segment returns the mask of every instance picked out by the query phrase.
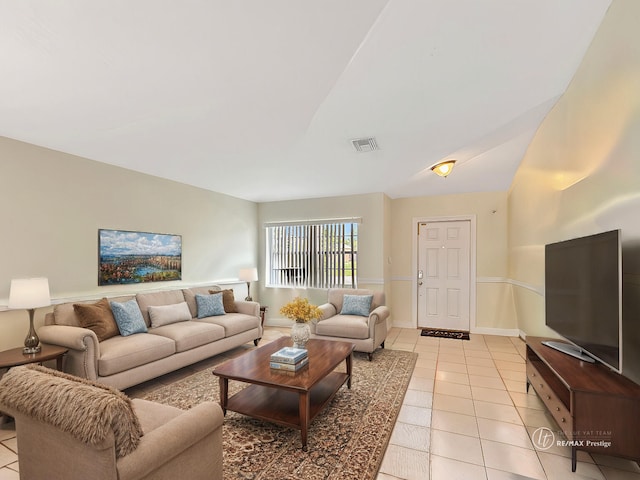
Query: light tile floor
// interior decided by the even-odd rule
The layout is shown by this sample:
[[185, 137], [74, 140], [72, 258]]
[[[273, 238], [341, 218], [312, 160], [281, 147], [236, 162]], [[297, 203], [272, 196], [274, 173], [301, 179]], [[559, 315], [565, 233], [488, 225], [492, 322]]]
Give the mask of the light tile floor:
[[597, 456], [579, 452], [577, 472], [571, 473], [570, 448], [556, 446], [544, 451], [536, 449], [532, 441], [533, 432], [539, 427], [548, 427], [555, 431], [557, 427], [532, 389], [526, 393], [524, 342], [516, 338], [472, 334], [469, 341], [421, 337], [418, 330], [393, 328], [385, 343], [386, 348], [418, 352], [418, 360], [398, 419], [376, 480], [526, 480], [530, 479], [549, 480], [585, 479], [610, 480], [640, 480], [640, 467], [634, 462], [608, 456]]
[[[545, 451], [537, 450], [530, 439], [537, 427], [546, 426], [555, 431], [556, 427], [533, 390], [526, 394], [525, 380], [524, 343], [516, 338], [472, 334], [469, 341], [420, 337], [420, 330], [392, 328], [384, 346], [393, 349], [418, 352], [418, 360], [395, 427], [376, 480], [526, 480], [530, 479], [547, 480], [640, 480], [640, 467], [634, 462], [608, 456], [578, 454], [578, 468], [574, 474], [570, 469], [570, 448], [555, 446]], [[13, 423], [0, 426], [0, 480], [19, 480], [17, 446]], [[170, 383], [242, 352], [241, 348], [126, 391], [133, 397], [140, 396], [162, 384]], [[264, 340], [272, 340], [289, 330], [266, 327]]]

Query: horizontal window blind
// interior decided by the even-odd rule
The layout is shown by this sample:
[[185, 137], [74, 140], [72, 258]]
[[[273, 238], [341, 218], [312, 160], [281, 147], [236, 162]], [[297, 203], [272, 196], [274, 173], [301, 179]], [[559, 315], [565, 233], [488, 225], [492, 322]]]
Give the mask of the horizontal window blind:
[[345, 287], [357, 287], [357, 246], [358, 224], [339, 221], [330, 223], [279, 224], [266, 227], [267, 238], [268, 286], [322, 288]]

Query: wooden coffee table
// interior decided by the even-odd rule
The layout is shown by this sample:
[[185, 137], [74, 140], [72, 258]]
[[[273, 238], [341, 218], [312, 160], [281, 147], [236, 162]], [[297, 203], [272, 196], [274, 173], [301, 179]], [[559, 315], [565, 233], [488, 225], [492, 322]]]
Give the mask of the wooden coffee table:
[[[230, 360], [214, 368], [213, 374], [219, 377], [221, 406], [225, 415], [227, 410], [301, 430], [302, 447], [306, 450], [309, 424], [328, 403], [345, 383], [351, 389], [352, 361], [352, 353], [355, 347], [352, 343], [346, 342], [311, 339], [307, 344], [309, 364], [294, 374], [271, 369], [269, 365], [270, 355], [285, 346], [293, 346], [290, 336], [281, 338]], [[252, 384], [228, 398], [228, 380], [233, 380]], [[346, 362], [346, 373], [334, 371], [343, 361]]]

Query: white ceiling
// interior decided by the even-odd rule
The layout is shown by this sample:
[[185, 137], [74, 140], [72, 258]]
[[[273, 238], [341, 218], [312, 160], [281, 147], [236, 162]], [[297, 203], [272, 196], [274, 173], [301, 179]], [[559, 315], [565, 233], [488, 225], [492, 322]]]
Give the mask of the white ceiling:
[[[566, 89], [612, 0], [30, 0], [0, 0], [0, 135], [253, 201], [265, 201], [382, 192], [393, 198], [451, 193], [507, 190], [530, 141], [541, 121]], [[357, 154], [349, 140], [374, 135], [381, 150]], [[459, 161], [447, 179], [436, 177], [428, 167], [448, 157]]]

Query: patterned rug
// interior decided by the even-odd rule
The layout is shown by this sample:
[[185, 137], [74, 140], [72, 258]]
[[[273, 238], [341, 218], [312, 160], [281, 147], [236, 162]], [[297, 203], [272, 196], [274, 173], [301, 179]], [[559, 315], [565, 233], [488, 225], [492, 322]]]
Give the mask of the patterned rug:
[[[352, 388], [342, 387], [331, 402], [313, 421], [310, 427], [307, 453], [301, 449], [300, 431], [257, 420], [232, 412], [227, 413], [223, 426], [224, 479], [269, 480], [375, 479], [396, 420], [415, 365], [417, 353], [379, 349], [374, 354], [373, 361], [368, 362], [366, 354], [354, 353]], [[219, 402], [219, 381], [208, 369], [154, 391], [143, 398], [186, 409], [206, 400]], [[229, 381], [230, 395], [245, 387], [244, 383]]]

